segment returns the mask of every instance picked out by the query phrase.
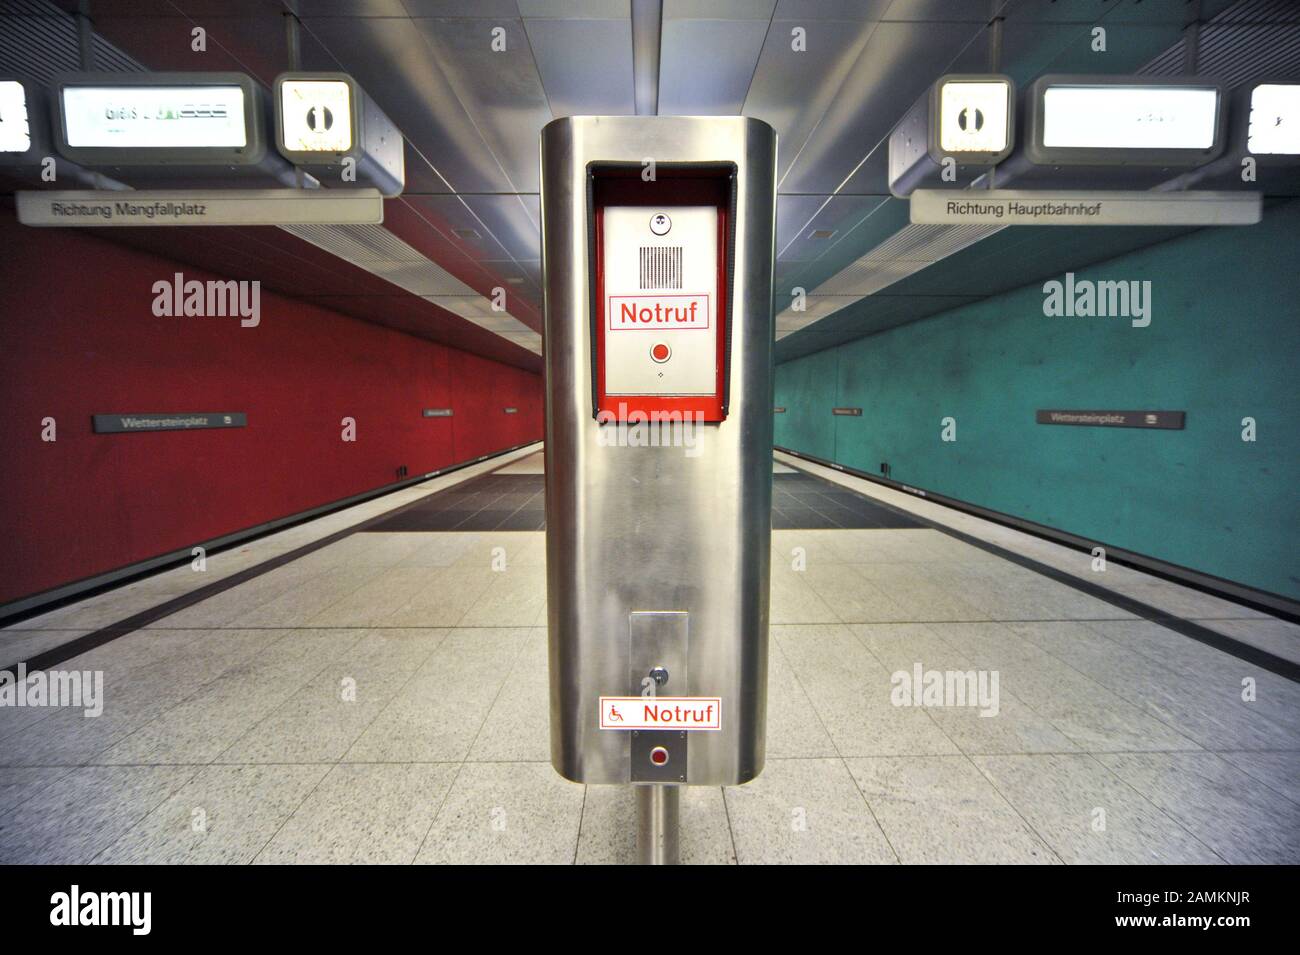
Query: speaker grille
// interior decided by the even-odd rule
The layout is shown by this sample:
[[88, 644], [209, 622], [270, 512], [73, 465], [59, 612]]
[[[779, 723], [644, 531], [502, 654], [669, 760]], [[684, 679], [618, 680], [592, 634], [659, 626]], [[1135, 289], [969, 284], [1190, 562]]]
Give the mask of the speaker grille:
[[678, 247], [640, 247], [640, 286], [641, 290], [656, 289], [681, 289], [683, 280], [682, 275], [683, 248]]

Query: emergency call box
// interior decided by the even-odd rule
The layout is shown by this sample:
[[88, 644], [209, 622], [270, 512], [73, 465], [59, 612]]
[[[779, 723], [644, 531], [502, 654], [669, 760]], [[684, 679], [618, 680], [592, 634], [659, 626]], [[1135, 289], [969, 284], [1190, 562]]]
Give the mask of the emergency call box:
[[628, 170], [592, 168], [596, 281], [594, 308], [595, 416], [601, 422], [656, 419], [718, 422], [726, 417], [727, 265], [731, 254], [727, 226], [734, 166], [723, 165], [676, 176], [666, 172], [649, 182], [627, 176]]
[[581, 116], [554, 120], [542, 130], [542, 255], [545, 291], [547, 604], [553, 766], [566, 778], [583, 783], [652, 786], [739, 785], [762, 772], [765, 745], [772, 467], [776, 133], [769, 125], [749, 117]]

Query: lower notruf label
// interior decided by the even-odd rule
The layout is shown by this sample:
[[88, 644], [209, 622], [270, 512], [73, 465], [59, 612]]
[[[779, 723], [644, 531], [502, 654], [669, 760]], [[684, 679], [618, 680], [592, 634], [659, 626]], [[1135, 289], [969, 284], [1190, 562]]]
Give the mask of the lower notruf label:
[[721, 699], [711, 697], [632, 697], [599, 697], [600, 728], [604, 730], [640, 730], [661, 729], [684, 730], [721, 730]]

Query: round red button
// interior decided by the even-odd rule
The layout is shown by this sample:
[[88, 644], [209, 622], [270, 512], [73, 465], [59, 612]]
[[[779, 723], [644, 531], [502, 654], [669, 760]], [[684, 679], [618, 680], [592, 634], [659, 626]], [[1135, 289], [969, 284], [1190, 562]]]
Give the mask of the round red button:
[[654, 361], [662, 363], [668, 360], [671, 355], [671, 350], [666, 344], [658, 343], [651, 348], [651, 356]]

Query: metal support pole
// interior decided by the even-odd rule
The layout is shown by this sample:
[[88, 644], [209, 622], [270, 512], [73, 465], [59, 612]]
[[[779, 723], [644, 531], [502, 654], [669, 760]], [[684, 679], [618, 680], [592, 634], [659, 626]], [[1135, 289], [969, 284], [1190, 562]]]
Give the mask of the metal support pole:
[[77, 11], [74, 15], [77, 29], [79, 61], [80, 69], [84, 71], [95, 71], [95, 63], [93, 23], [91, 19], [90, 0], [79, 0]]
[[[301, 25], [297, 14], [296, 3], [292, 3], [283, 13], [285, 28], [287, 70], [291, 72], [301, 70], [301, 43], [300, 39]], [[296, 167], [290, 175], [291, 179], [287, 184], [299, 189], [306, 188], [306, 178], [302, 170]]]
[[[1003, 27], [1004, 17], [1000, 15], [1002, 4], [997, 0], [993, 1], [993, 14], [988, 27], [988, 69], [990, 73], [998, 73], [1001, 69], [1003, 42]], [[996, 188], [996, 166], [989, 168], [986, 178], [986, 188], [991, 190]]]
[[1199, 58], [1201, 15], [1201, 0], [1197, 0], [1188, 11], [1188, 18], [1184, 26], [1182, 42], [1184, 55], [1183, 72], [1188, 75], [1195, 75], [1199, 68]]
[[675, 865], [679, 863], [679, 821], [680, 789], [677, 785], [635, 785], [636, 795], [637, 817], [637, 855], [639, 863], [645, 865]]

